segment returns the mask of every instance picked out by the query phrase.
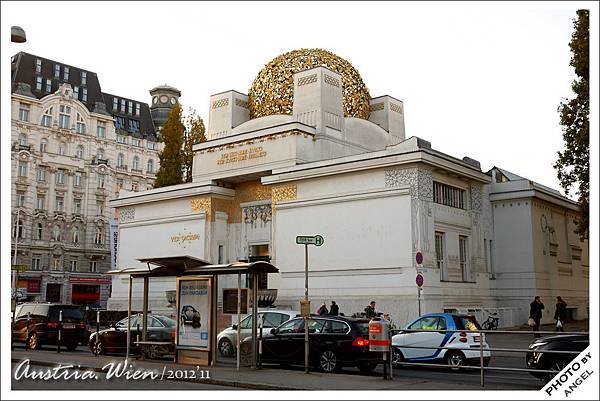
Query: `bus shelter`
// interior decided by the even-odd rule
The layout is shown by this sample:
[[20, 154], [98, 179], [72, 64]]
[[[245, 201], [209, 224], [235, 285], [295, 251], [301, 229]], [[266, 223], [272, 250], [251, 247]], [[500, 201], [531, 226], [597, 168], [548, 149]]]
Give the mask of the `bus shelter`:
[[[241, 275], [246, 274], [250, 277], [252, 285], [250, 300], [252, 307], [252, 367], [256, 367], [257, 359], [258, 276], [262, 273], [277, 273], [278, 269], [267, 261], [241, 262], [214, 265], [201, 259], [187, 255], [168, 257], [142, 258], [136, 260], [146, 264], [148, 268], [124, 268], [110, 271], [106, 274], [129, 276], [128, 298], [127, 359], [130, 355], [131, 337], [132, 287], [134, 277], [143, 279], [143, 293], [142, 310], [143, 320], [141, 341], [138, 341], [138, 347], [150, 344], [147, 338], [149, 279], [153, 277], [176, 277], [176, 315], [175, 362], [207, 366], [215, 366], [217, 359], [217, 330], [218, 276], [223, 275], [238, 274], [237, 296], [238, 343], [242, 301]], [[240, 368], [240, 352], [237, 352], [237, 368]]]

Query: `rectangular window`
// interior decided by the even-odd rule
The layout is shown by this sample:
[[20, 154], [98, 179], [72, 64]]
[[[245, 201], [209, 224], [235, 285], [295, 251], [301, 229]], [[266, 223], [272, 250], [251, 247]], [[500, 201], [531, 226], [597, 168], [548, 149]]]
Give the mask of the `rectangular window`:
[[224, 262], [224, 246], [222, 245], [218, 245], [218, 264], [223, 264]]
[[90, 271], [90, 272], [94, 273], [97, 272], [97, 262], [95, 261], [90, 261], [89, 267]]
[[85, 134], [86, 130], [85, 128], [85, 124], [82, 122], [77, 122], [76, 125], [76, 132], [80, 134]]
[[36, 59], [36, 68], [35, 70], [37, 74], [41, 73], [42, 67], [42, 60], [40, 59]]
[[18, 164], [18, 176], [21, 177], [27, 177], [28, 173], [27, 169], [28, 165], [29, 164], [25, 161], [19, 161]]
[[121, 112], [124, 113], [125, 113], [126, 107], [126, 101], [123, 99], [121, 99]]
[[70, 263], [69, 270], [72, 272], [76, 272], [77, 270], [77, 261], [75, 260], [71, 260]]
[[69, 67], [66, 67], [66, 65], [63, 69], [63, 80], [69, 80]]
[[123, 135], [117, 135], [117, 141], [118, 143], [127, 144], [127, 137]]
[[[129, 119], [129, 132], [135, 133], [139, 131], [139, 127], [140, 125], [139, 121], [135, 120]], [[139, 146], [141, 145], [137, 145], [135, 146]]]
[[468, 263], [468, 254], [467, 241], [467, 237], [463, 236], [459, 236], [459, 258], [460, 266], [462, 274], [462, 280], [466, 282], [466, 281], [470, 281], [470, 277], [468, 269], [469, 268]]
[[104, 203], [102, 202], [98, 202], [97, 205], [97, 215], [101, 216], [104, 215]]
[[442, 232], [435, 232], [435, 241], [436, 261], [436, 265], [440, 270], [440, 280], [445, 281], [448, 279], [447, 267], [445, 263], [445, 234]]
[[65, 183], [65, 171], [61, 169], [57, 169], [56, 173], [56, 177], [55, 182], [57, 184], [61, 184], [61, 185]]
[[32, 262], [31, 266], [32, 270], [41, 270], [41, 258], [39, 257], [34, 257], [33, 259], [32, 257]]
[[70, 128], [70, 112], [71, 110], [69, 106], [67, 106], [61, 105], [59, 111], [60, 109], [59, 118], [59, 128], [68, 129]]
[[81, 85], [87, 85], [87, 73], [84, 71], [82, 71], [81, 74]]
[[149, 149], [154, 150], [155, 148], [155, 142], [147, 141], [147, 149]]
[[433, 182], [433, 188], [434, 202], [440, 204], [456, 208], [466, 209], [465, 200], [465, 195], [466, 191], [460, 188], [455, 187], [437, 182]]
[[64, 210], [64, 197], [60, 196], [57, 196], [56, 199], [56, 205], [55, 210], [59, 212], [63, 212]]
[[79, 88], [78, 86], [74, 86], [73, 89], [73, 94], [74, 98], [79, 99]]
[[136, 103], [136, 111], [135, 113], [138, 117], [140, 114], [141, 105], [138, 103]]
[[136, 191], [137, 192], [139, 187], [138, 182], [134, 181], [132, 183], [132, 191]]
[[42, 90], [42, 86], [43, 82], [42, 78], [38, 76], [37, 78], [36, 76], [36, 89], [37, 91], [41, 91]]
[[59, 79], [60, 77], [60, 66], [59, 64], [55, 64], [55, 73], [54, 75], [55, 79]]
[[39, 209], [45, 209], [45, 195], [41, 194], [38, 194], [37, 197], [36, 204], [36, 208]]
[[42, 125], [46, 127], [50, 127], [52, 122], [52, 116], [50, 115], [45, 114], [42, 118]]
[[82, 88], [82, 102], [87, 102], [87, 88]]
[[97, 177], [97, 188], [105, 188], [106, 179], [106, 175], [104, 174], [98, 174]]
[[52, 81], [50, 79], [46, 79], [46, 92], [49, 93], [52, 91]]
[[125, 120], [123, 117], [115, 116], [115, 126], [117, 129], [121, 129], [124, 130], [125, 128]]
[[46, 170], [44, 167], [40, 167], [37, 171], [37, 181], [41, 182], [45, 182], [46, 180]]
[[99, 121], [97, 127], [97, 137], [102, 139], [105, 138], [106, 123], [102, 122]]
[[118, 108], [118, 100], [117, 98], [113, 98], [113, 110], [117, 110]]
[[82, 206], [82, 200], [78, 198], [74, 198], [73, 203], [73, 213], [77, 214], [81, 214]]
[[124, 184], [124, 179], [122, 178], [117, 178], [116, 181], [116, 185], [117, 191], [119, 191], [123, 188]]
[[82, 178], [82, 174], [80, 173], [75, 173], [74, 178], [74, 179], [73, 183], [74, 187], [79, 187], [81, 186]]
[[[141, 142], [139, 138], [133, 138], [132, 136], [132, 145], [135, 146], [139, 147], [141, 146]], [[131, 123], [131, 120], [130, 121]]]
[[20, 207], [24, 207], [25, 205], [25, 192], [23, 191], [17, 191], [17, 206]]
[[29, 104], [24, 103], [20, 103], [19, 112], [19, 119], [20, 121], [29, 122], [30, 106]]
[[133, 112], [133, 102], [129, 101], [128, 102], [128, 114], [130, 114], [130, 116]]
[[46, 150], [47, 146], [47, 141], [44, 139], [43, 139], [40, 144], [40, 151], [41, 153], [45, 153], [47, 149]]

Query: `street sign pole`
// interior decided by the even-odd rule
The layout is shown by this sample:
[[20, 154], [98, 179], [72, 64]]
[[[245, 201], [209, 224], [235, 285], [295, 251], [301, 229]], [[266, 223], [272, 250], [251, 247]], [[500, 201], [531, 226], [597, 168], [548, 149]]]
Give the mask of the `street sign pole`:
[[420, 317], [421, 315], [421, 287], [418, 287], [418, 313]]
[[[305, 331], [305, 373], [309, 374], [309, 327], [308, 329], [309, 318], [305, 317], [304, 321]], [[308, 302], [308, 244], [305, 244], [305, 301]]]

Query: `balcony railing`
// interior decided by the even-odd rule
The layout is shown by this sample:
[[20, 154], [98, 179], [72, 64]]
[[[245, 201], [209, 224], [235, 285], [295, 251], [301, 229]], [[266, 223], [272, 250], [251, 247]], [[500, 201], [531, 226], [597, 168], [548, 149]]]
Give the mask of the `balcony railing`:
[[116, 168], [118, 170], [127, 171], [128, 167], [127, 165], [117, 165]]

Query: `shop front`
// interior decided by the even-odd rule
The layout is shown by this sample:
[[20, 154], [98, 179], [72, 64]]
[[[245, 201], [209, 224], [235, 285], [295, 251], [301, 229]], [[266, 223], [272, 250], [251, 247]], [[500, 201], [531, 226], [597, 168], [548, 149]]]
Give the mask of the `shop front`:
[[73, 276], [68, 279], [72, 286], [71, 291], [71, 303], [79, 305], [84, 305], [99, 304], [101, 297], [101, 285], [110, 284], [111, 280], [110, 278], [96, 277], [84, 277]]

